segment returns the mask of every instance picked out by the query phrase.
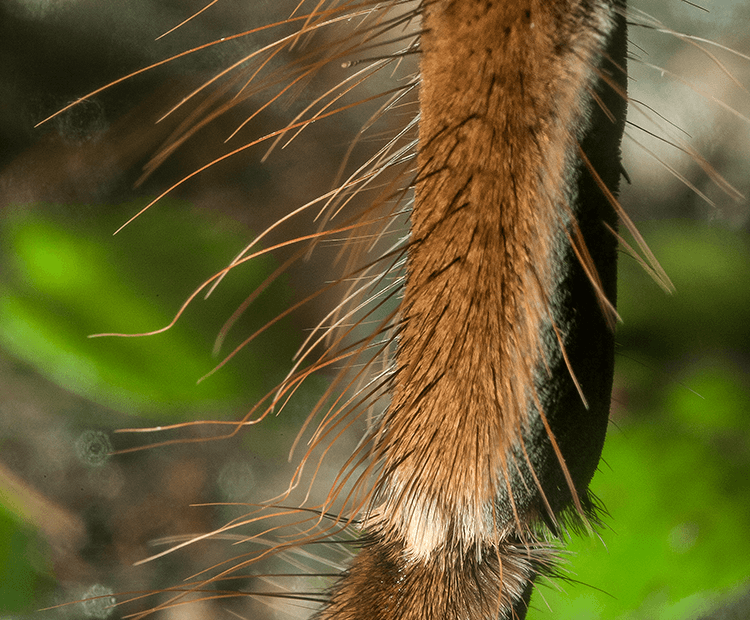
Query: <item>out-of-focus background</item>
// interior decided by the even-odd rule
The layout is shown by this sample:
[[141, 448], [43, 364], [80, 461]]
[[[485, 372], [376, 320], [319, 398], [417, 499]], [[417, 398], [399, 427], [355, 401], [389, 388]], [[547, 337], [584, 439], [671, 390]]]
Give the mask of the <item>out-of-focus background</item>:
[[[164, 425], [201, 419], [237, 420], [284, 377], [307, 329], [323, 317], [333, 300], [319, 299], [275, 325], [208, 380], [195, 383], [248, 335], [331, 279], [336, 248], [324, 248], [266, 289], [229, 333], [218, 358], [211, 353], [224, 321], [293, 251], [260, 258], [229, 275], [207, 301], [198, 298], [169, 332], [142, 339], [86, 338], [93, 333], [150, 331], [167, 325], [188, 295], [282, 214], [328, 190], [361, 120], [355, 113], [320, 128], [263, 161], [264, 148], [251, 149], [185, 183], [114, 237], [111, 233], [175, 181], [232, 148], [223, 141], [254, 108], [251, 101], [204, 128], [152, 173], [142, 176], [151, 156], [196, 108], [187, 106], [157, 124], [156, 120], [223, 66], [279, 36], [276, 31], [254, 33], [151, 71], [99, 94], [38, 128], [33, 125], [83, 95], [130, 72], [184, 50], [287, 15], [273, 2], [224, 0], [164, 39], [154, 40], [203, 6], [203, 1], [134, 0], [130, 2], [7, 0], [0, 5], [0, 526], [0, 617], [122, 618], [123, 608], [110, 606], [110, 594], [167, 587], [238, 552], [226, 541], [195, 547], [139, 567], [132, 564], [164, 548], [157, 540], [213, 529], [245, 512], [236, 506], [188, 507], [191, 503], [256, 503], [284, 489], [291, 474], [286, 458], [302, 420], [327, 387], [326, 375], [306, 382], [283, 412], [227, 441], [182, 444], [110, 457], [106, 454], [168, 438], [193, 439], [216, 434], [216, 426], [145, 435], [114, 433], [116, 429]], [[750, 252], [747, 199], [723, 194], [690, 147], [744, 196], [750, 189], [749, 61], [662, 30], [654, 20], [652, 29], [632, 27], [631, 97], [645, 105], [631, 112], [624, 149], [630, 185], [624, 183], [622, 201], [677, 289], [667, 296], [632, 258], [622, 253], [618, 361], [609, 439], [592, 488], [608, 511], [600, 535], [571, 540], [562, 570], [570, 578], [538, 588], [529, 618], [634, 619], [745, 618], [750, 584]], [[709, 14], [679, 1], [665, 0], [636, 6], [675, 31], [713, 40], [747, 55], [750, 12], [746, 2], [713, 2]], [[171, 614], [300, 616], [309, 605], [303, 601], [279, 605], [230, 599], [175, 609]], [[243, 136], [256, 135], [296, 110], [262, 110]], [[266, 246], [314, 228], [311, 216], [265, 240]], [[37, 609], [95, 596], [99, 599], [42, 612]], [[668, 135], [681, 149], [649, 137], [649, 130]], [[211, 104], [209, 91], [197, 102]]]

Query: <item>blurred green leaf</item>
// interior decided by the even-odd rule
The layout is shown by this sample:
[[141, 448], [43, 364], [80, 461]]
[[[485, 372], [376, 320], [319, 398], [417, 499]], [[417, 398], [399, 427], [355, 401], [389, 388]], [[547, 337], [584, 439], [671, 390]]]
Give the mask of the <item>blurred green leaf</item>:
[[[165, 413], [177, 414], [187, 408], [208, 407], [226, 409], [237, 402], [258, 399], [282, 377], [296, 344], [283, 322], [244, 349], [235, 362], [196, 386], [196, 381], [212, 369], [219, 360], [211, 357], [212, 342], [228, 314], [276, 268], [270, 257], [260, 257], [231, 272], [207, 301], [197, 297], [174, 327], [159, 335], [136, 338], [87, 338], [92, 334], [104, 332], [137, 333], [166, 327], [195, 287], [227, 264], [248, 241], [247, 231], [234, 231], [221, 222], [193, 211], [187, 204], [166, 201], [147, 214], [148, 222], [137, 220], [115, 237], [111, 234], [127, 217], [143, 208], [142, 202], [101, 209], [94, 216], [74, 221], [62, 214], [71, 208], [36, 204], [17, 209], [0, 223], [0, 240], [7, 269], [0, 287], [0, 345], [60, 385], [94, 401], [125, 412], [163, 418]], [[281, 280], [262, 293], [232, 333], [247, 337], [288, 307], [289, 292]]]
[[750, 393], [747, 369], [750, 318], [750, 247], [744, 234], [688, 222], [662, 222], [638, 226], [678, 290], [674, 296], [666, 296], [632, 259], [621, 258], [619, 309], [624, 321], [617, 335], [619, 350], [611, 424], [600, 467], [591, 486], [608, 511], [601, 539], [573, 537], [565, 553], [564, 568], [575, 582], [551, 584], [535, 592], [529, 619], [688, 619], [750, 578]]
[[4, 500], [0, 495], [0, 614], [19, 613], [33, 609], [38, 593], [44, 582], [44, 578], [49, 576], [48, 569], [45, 565], [41, 548], [33, 531], [23, 525], [4, 506]]

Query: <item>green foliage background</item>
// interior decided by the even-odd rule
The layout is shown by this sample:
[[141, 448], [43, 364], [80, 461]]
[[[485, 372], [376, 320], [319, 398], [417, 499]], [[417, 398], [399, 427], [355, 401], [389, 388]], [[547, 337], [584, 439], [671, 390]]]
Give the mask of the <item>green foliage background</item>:
[[600, 537], [574, 538], [569, 546], [569, 576], [578, 583], [554, 583], [538, 591], [532, 602], [537, 608], [530, 618], [610, 619], [690, 619], [747, 588], [750, 578], [750, 409], [750, 379], [748, 374], [750, 245], [746, 234], [688, 221], [647, 222], [638, 226], [677, 289], [674, 296], [666, 296], [630, 257], [621, 257], [619, 307], [623, 322], [618, 331], [619, 349], [612, 418], [602, 462], [591, 486], [608, 512]]
[[[92, 407], [61, 408], [55, 401], [44, 403], [46, 416], [67, 418], [61, 424], [75, 433], [88, 428], [103, 429], [105, 435], [121, 426], [147, 426], [207, 418], [236, 419], [283, 378], [301, 338], [284, 319], [246, 346], [227, 367], [199, 384], [195, 383], [221, 360], [211, 355], [212, 342], [226, 318], [276, 268], [272, 257], [263, 256], [228, 276], [210, 299], [195, 300], [174, 328], [156, 336], [137, 338], [87, 338], [91, 334], [109, 331], [136, 333], [166, 326], [195, 287], [224, 266], [248, 241], [248, 232], [238, 224], [195, 212], [188, 204], [163, 200], [147, 225], [120, 238], [111, 235], [123, 221], [146, 205], [143, 201], [107, 207], [39, 204], [16, 206], [0, 222], [3, 274], [0, 284], [0, 350], [4, 358], [38, 376], [38, 382], [56, 385]], [[34, 528], [41, 520], [33, 514], [34, 487], [0, 477], [0, 614], [27, 612], [47, 603], [56, 579], [43, 540]], [[271, 284], [233, 328], [243, 338], [261, 328], [288, 307], [291, 293], [284, 277]], [[9, 400], [1, 405], [7, 436], [0, 435], [0, 457], [24, 452], [18, 445], [39, 442], [38, 430], [13, 417], [16, 411], [13, 386], [6, 386]], [[71, 453], [80, 448], [72, 442], [60, 448]], [[273, 440], [264, 451], [284, 450]], [[278, 427], [273, 417], [267, 424], [271, 432]], [[304, 385], [297, 397], [304, 399], [309, 389]], [[90, 450], [112, 450], [109, 446], [83, 448]], [[94, 453], [93, 469], [103, 461]], [[87, 505], [72, 506], [73, 510], [87, 511]]]

